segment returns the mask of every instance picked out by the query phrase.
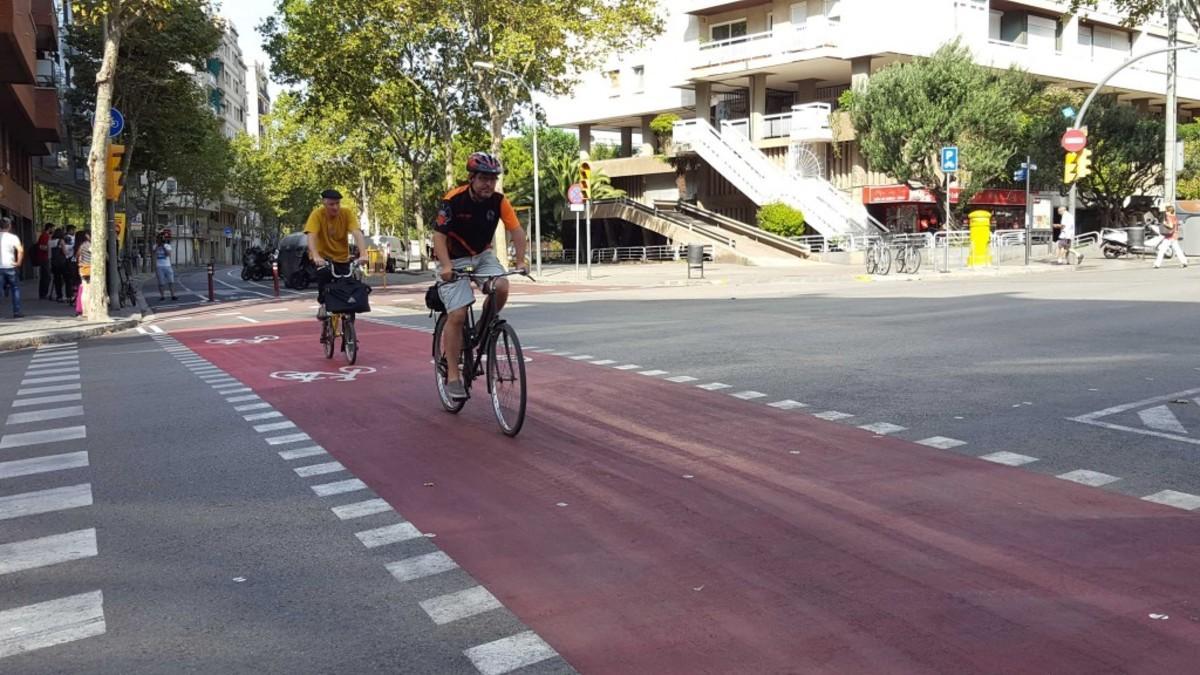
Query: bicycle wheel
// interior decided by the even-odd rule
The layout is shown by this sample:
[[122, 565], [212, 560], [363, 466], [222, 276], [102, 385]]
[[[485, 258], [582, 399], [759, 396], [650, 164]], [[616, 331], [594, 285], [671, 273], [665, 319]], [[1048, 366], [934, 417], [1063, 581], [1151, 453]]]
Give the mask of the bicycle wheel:
[[349, 364], [354, 365], [357, 359], [359, 345], [357, 339], [355, 327], [355, 323], [353, 315], [349, 315], [342, 318], [342, 350], [345, 354]]
[[877, 267], [877, 273], [881, 275], [887, 275], [890, 271], [892, 260], [892, 256], [890, 248], [882, 245], [879, 250], [879, 257]]
[[866, 252], [866, 271], [868, 275], [875, 275], [877, 268], [877, 263], [876, 248], [873, 246], [869, 246]]
[[922, 263], [922, 250], [911, 246], [907, 247], [908, 253], [909, 273], [914, 274], [918, 273]]
[[327, 317], [322, 324], [322, 333], [321, 340], [323, 345], [325, 358], [330, 359], [333, 357], [335, 340], [332, 317]]
[[515, 331], [509, 324], [502, 324], [489, 339], [487, 373], [489, 390], [496, 418], [503, 433], [510, 437], [517, 436], [523, 425], [526, 407], [526, 393], [525, 365], [522, 351]]
[[[465, 404], [465, 400], [454, 400], [448, 394], [446, 388], [447, 365], [442, 350], [442, 336], [447, 317], [443, 312], [437, 319], [433, 336], [433, 346], [432, 350], [436, 387], [441, 404], [445, 410], [451, 413], [458, 413]], [[466, 346], [464, 345], [463, 353], [466, 354]]]

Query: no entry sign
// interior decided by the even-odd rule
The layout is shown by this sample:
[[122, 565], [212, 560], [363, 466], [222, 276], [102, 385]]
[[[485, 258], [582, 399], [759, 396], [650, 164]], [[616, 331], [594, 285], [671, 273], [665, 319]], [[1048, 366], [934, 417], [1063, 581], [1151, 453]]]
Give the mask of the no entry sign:
[[1068, 129], [1061, 138], [1061, 145], [1064, 150], [1068, 152], [1080, 152], [1087, 146], [1087, 135], [1082, 129]]

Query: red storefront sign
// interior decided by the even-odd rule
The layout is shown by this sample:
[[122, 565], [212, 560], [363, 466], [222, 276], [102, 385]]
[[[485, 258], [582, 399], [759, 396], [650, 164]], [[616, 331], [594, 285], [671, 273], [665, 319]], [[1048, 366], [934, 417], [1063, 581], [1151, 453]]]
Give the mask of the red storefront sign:
[[[865, 204], [895, 204], [899, 203], [936, 204], [933, 193], [925, 189], [914, 189], [904, 185], [893, 185], [891, 186], [868, 187], [863, 190], [863, 200]], [[971, 201], [972, 205], [987, 206], [1025, 206], [1025, 196], [1023, 191], [1007, 189], [985, 189], [978, 192]], [[951, 203], [957, 203], [960, 192], [959, 188], [953, 187], [950, 193]]]

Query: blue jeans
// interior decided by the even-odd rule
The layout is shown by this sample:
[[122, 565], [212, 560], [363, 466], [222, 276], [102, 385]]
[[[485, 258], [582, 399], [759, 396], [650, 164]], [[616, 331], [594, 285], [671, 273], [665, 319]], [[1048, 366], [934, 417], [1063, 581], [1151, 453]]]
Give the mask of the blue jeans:
[[18, 274], [16, 268], [0, 268], [0, 285], [2, 285], [5, 291], [10, 292], [12, 296], [13, 311], [14, 315], [21, 313], [20, 283], [18, 278]]

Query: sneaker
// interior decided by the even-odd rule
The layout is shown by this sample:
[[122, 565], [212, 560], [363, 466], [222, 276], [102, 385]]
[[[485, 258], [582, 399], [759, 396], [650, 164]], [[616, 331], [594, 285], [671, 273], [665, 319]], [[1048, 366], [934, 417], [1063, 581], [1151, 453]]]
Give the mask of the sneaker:
[[453, 400], [464, 400], [468, 398], [468, 395], [462, 382], [458, 380], [446, 382], [446, 394]]

